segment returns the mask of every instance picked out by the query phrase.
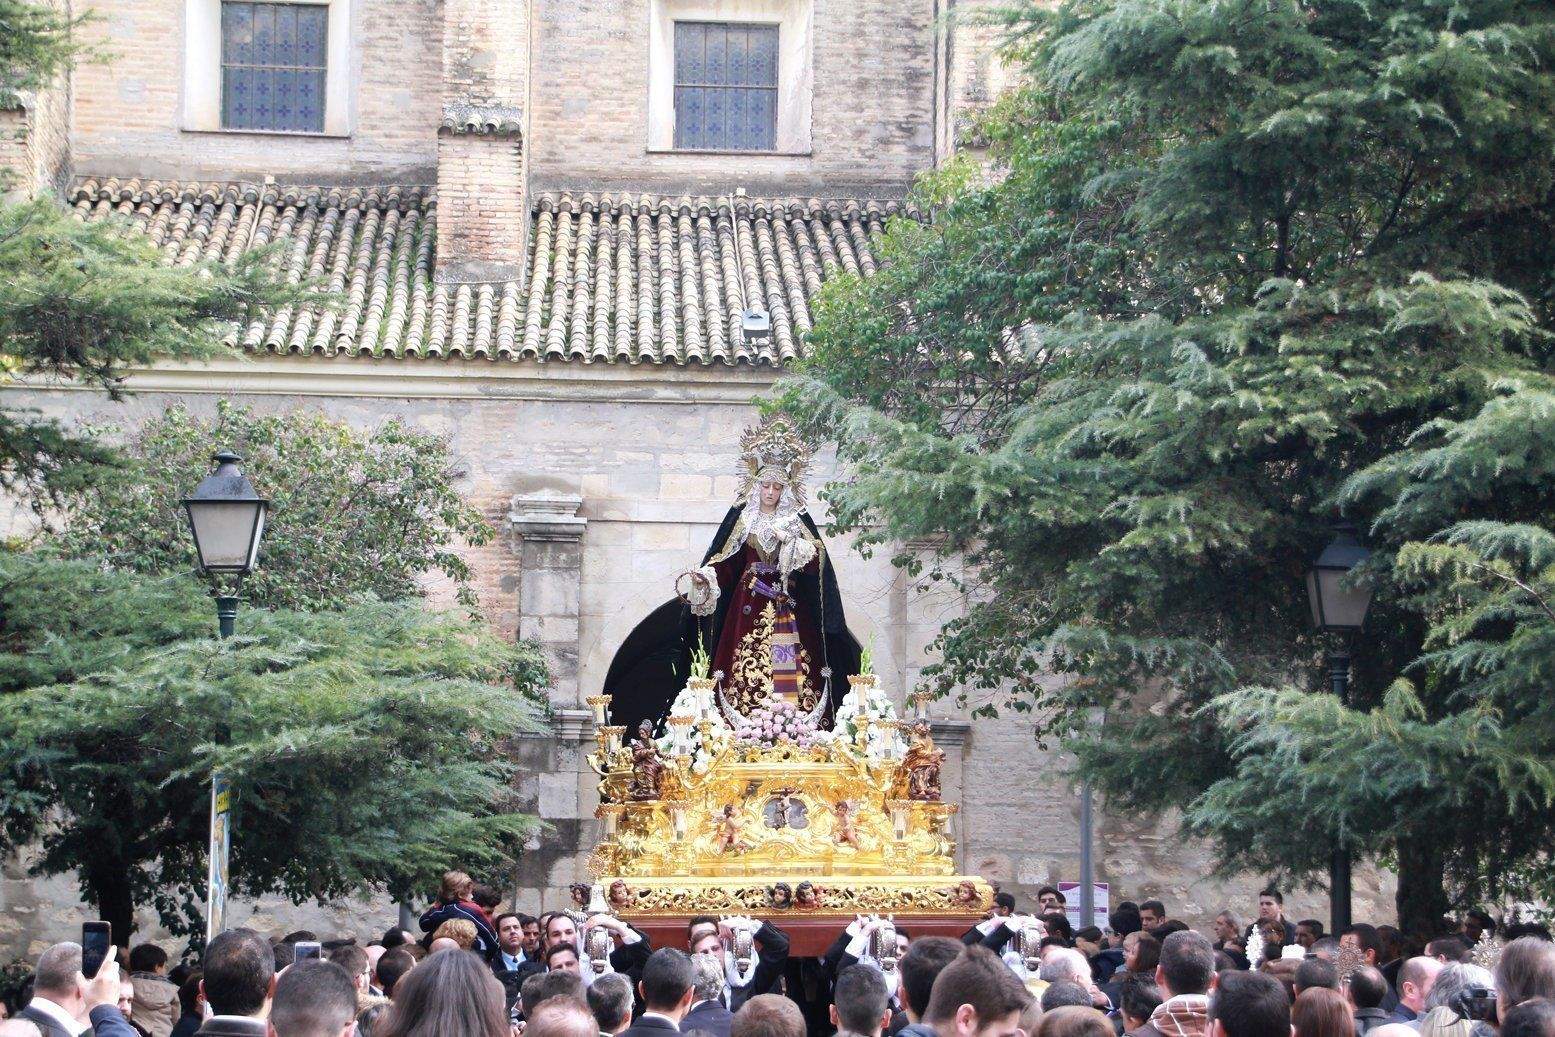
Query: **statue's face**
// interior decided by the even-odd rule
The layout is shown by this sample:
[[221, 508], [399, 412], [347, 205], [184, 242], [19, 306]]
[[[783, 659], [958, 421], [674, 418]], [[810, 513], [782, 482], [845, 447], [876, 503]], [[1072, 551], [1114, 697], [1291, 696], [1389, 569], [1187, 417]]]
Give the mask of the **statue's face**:
[[759, 488], [759, 500], [763, 510], [774, 510], [780, 502], [784, 486], [782, 482], [771, 479], [760, 481]]

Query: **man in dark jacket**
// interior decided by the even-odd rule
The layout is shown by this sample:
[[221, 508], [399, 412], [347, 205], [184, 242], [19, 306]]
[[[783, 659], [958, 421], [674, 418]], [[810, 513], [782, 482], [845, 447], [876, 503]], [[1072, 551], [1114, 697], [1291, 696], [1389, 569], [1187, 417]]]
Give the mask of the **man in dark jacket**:
[[642, 980], [637, 984], [646, 1008], [642, 1015], [621, 1037], [679, 1037], [681, 1022], [690, 1010], [695, 993], [695, 973], [689, 957], [683, 952], [670, 948], [664, 948], [652, 953], [643, 968]]
[[202, 959], [201, 990], [213, 1015], [203, 1022], [197, 1037], [266, 1037], [268, 1030], [267, 1016], [275, 988], [274, 954], [267, 940], [254, 930], [240, 928], [222, 932], [207, 946]]
[[1347, 987], [1349, 997], [1354, 1009], [1354, 1021], [1356, 1037], [1364, 1037], [1373, 1029], [1386, 1023], [1389, 1015], [1381, 1006], [1388, 989], [1387, 981], [1377, 968], [1369, 966], [1357, 970], [1353, 973]]

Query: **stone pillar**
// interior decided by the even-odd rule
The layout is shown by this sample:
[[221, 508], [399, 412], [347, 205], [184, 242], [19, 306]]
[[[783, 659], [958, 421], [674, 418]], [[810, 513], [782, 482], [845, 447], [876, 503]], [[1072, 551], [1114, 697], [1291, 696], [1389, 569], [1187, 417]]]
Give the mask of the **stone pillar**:
[[445, 0], [443, 28], [444, 103], [438, 150], [437, 282], [449, 284], [497, 283], [522, 280], [528, 221], [524, 142], [530, 42], [530, 0]]
[[584, 706], [578, 684], [578, 654], [582, 551], [581, 540], [588, 521], [578, 515], [582, 497], [550, 491], [514, 495], [506, 522], [512, 548], [519, 559], [518, 636], [537, 642], [544, 650], [552, 671], [552, 703], [559, 708], [578, 710]]
[[578, 514], [583, 499], [577, 495], [545, 490], [513, 496], [506, 522], [510, 547], [518, 558], [517, 635], [540, 644], [551, 670], [552, 726], [546, 735], [531, 740], [523, 754], [527, 776], [520, 792], [533, 803], [531, 809], [554, 829], [538, 852], [526, 856], [519, 869], [517, 899], [523, 910], [536, 911], [558, 905], [566, 898], [566, 885], [583, 877], [581, 855], [591, 848], [592, 785], [594, 778], [584, 759], [594, 738], [591, 714], [583, 702], [578, 675], [582, 545], [587, 520]]

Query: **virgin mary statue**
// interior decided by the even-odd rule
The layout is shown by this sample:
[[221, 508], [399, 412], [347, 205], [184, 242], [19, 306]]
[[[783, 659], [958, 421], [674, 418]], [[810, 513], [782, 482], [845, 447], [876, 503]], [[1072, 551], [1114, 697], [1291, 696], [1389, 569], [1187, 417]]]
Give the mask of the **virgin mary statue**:
[[847, 632], [835, 573], [815, 524], [807, 512], [804, 482], [811, 455], [788, 420], [779, 417], [746, 431], [742, 439], [740, 491], [721, 524], [700, 567], [678, 577], [676, 591], [687, 605], [685, 653], [699, 642], [711, 655], [711, 671], [723, 674], [722, 698], [732, 710], [745, 714], [773, 694], [808, 712], [817, 712], [824, 696], [829, 696], [833, 671], [838, 683], [857, 668], [857, 649]]

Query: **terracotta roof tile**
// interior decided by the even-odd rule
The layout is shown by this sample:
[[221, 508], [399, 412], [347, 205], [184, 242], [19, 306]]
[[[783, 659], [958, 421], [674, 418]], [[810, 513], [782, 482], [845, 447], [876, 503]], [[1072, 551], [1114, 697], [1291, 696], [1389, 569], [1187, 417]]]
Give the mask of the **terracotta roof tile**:
[[[436, 202], [433, 190], [420, 187], [321, 187], [84, 178], [78, 181], [69, 199], [82, 219], [125, 217], [161, 249], [169, 263], [230, 262], [250, 247], [279, 242], [278, 269], [292, 283], [308, 280], [328, 286], [333, 303], [286, 308], [253, 321], [233, 335], [248, 350], [272, 353], [672, 364], [779, 364], [802, 355], [814, 293], [836, 272], [874, 273], [874, 247], [890, 215], [920, 216], [897, 202], [544, 193], [533, 199], [526, 283], [435, 284]], [[766, 308], [773, 326], [770, 341], [747, 346], [740, 331], [745, 307]]]

